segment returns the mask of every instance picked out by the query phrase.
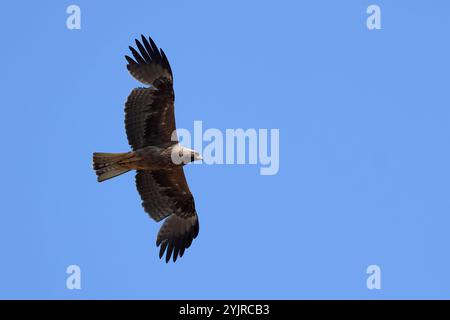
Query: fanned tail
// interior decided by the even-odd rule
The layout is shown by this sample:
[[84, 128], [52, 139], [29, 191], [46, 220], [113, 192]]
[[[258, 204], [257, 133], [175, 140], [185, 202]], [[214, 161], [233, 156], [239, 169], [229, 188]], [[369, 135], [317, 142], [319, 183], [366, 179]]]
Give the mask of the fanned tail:
[[98, 182], [104, 181], [120, 175], [130, 171], [130, 169], [120, 164], [133, 156], [131, 152], [126, 153], [93, 153], [93, 167], [96, 172]]

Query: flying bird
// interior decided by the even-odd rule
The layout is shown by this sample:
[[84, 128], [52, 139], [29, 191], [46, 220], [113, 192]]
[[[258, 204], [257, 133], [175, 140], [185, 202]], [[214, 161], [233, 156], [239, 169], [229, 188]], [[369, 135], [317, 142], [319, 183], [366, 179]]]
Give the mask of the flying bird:
[[126, 55], [127, 69], [132, 76], [148, 87], [139, 87], [132, 90], [125, 104], [125, 127], [128, 141], [132, 151], [121, 153], [93, 153], [93, 166], [99, 182], [107, 180], [136, 169], [135, 182], [142, 201], [143, 209], [156, 221], [164, 221], [158, 233], [156, 243], [160, 250], [160, 259], [166, 254], [166, 263], [172, 256], [174, 262], [181, 257], [197, 236], [199, 231], [199, 222], [195, 207], [195, 203], [184, 174], [183, 167], [187, 163], [202, 159], [199, 153], [195, 151], [180, 145], [176, 133], [174, 105], [173, 74], [167, 58], [163, 50], [158, 48], [152, 39], [142, 36], [141, 41], [135, 40], [137, 50], [130, 46], [130, 50], [134, 59]]

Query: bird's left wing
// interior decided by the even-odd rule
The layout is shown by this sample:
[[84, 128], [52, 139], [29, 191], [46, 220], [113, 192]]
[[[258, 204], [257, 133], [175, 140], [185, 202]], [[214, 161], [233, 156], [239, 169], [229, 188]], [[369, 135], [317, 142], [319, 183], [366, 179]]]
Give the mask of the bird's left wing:
[[176, 167], [170, 170], [158, 170], [152, 171], [138, 170], [136, 176], [136, 185], [141, 196], [143, 208], [154, 220], [159, 221], [165, 218], [164, 222], [159, 231], [157, 238], [157, 246], [160, 246], [160, 259], [166, 251], [166, 263], [173, 256], [174, 263], [179, 255], [181, 258], [186, 250], [197, 236], [199, 231], [199, 223], [197, 214], [195, 208], [195, 203], [185, 178], [184, 172], [182, 167]]

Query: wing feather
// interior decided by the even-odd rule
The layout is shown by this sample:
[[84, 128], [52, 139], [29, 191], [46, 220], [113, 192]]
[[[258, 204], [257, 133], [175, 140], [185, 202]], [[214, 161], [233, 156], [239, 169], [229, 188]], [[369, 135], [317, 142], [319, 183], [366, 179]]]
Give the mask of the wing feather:
[[185, 249], [189, 248], [193, 240], [197, 237], [199, 230], [199, 224], [193, 197], [188, 187], [182, 167], [178, 167], [170, 170], [162, 170], [152, 171], [138, 170], [136, 176], [136, 185], [141, 196], [143, 208], [156, 222], [166, 218], [158, 234], [156, 244], [160, 247], [160, 259], [166, 251], [166, 263], [172, 257], [174, 262], [184, 254]]
[[174, 96], [172, 76], [172, 72], [166, 56], [163, 51], [158, 49], [156, 45], [150, 37], [149, 40], [142, 36], [142, 43], [136, 39], [136, 44], [139, 52], [130, 46], [130, 50], [135, 60], [126, 55], [126, 59], [128, 63], [127, 67], [131, 74], [138, 80], [146, 84], [151, 84], [150, 88], [136, 88], [130, 94], [125, 105], [125, 125], [129, 143], [134, 150], [138, 149], [151, 145], [160, 145], [168, 143], [172, 141], [176, 142], [177, 138], [174, 134], [176, 128], [174, 110]]
[[134, 58], [133, 59], [126, 55], [125, 57], [128, 63], [127, 68], [133, 77], [144, 84], [153, 85], [153, 82], [159, 78], [165, 78], [171, 82], [173, 81], [172, 71], [169, 63], [164, 53], [156, 45], [153, 40], [149, 37], [148, 41], [142, 34], [141, 39], [143, 46], [137, 38], [135, 41], [138, 48], [139, 52], [130, 46], [129, 48]]

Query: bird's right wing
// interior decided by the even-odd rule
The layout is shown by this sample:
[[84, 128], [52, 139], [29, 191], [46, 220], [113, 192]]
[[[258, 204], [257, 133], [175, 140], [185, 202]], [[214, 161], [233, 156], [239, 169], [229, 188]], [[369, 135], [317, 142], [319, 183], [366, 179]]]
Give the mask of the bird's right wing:
[[143, 43], [136, 39], [135, 42], [139, 52], [137, 52], [131, 45], [129, 48], [135, 60], [126, 55], [125, 57], [128, 62], [127, 68], [133, 77], [137, 80], [148, 85], [153, 85], [155, 80], [159, 78], [165, 78], [173, 82], [173, 77], [171, 68], [167, 58], [163, 50], [158, 48], [154, 42], [149, 36], [148, 41], [142, 34], [141, 38]]
[[130, 94], [125, 105], [125, 125], [129, 143], [134, 150], [138, 149], [151, 145], [160, 145], [177, 140], [176, 135], [172, 136], [176, 128], [174, 110], [174, 96], [172, 72], [168, 61], [163, 51], [158, 49], [152, 39], [148, 40], [142, 35], [142, 43], [136, 39], [136, 43], [139, 53], [133, 47], [129, 47], [135, 59], [135, 60], [128, 56], [124, 56], [128, 62], [127, 68], [133, 77], [145, 84], [149, 84], [150, 88], [136, 88]]

